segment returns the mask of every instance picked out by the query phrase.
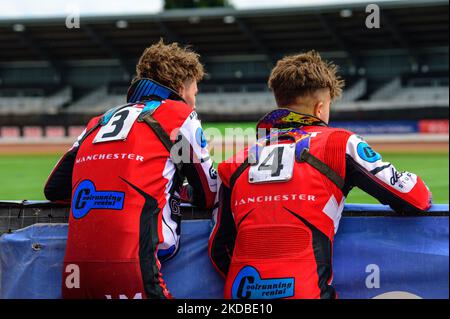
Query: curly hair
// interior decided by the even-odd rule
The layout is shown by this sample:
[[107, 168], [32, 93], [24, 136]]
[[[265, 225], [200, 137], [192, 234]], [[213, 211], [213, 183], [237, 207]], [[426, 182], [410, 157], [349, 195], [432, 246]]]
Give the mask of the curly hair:
[[268, 81], [268, 86], [274, 93], [276, 101], [279, 107], [291, 105], [299, 97], [311, 94], [318, 89], [329, 88], [332, 100], [341, 96], [345, 82], [337, 74], [337, 67], [335, 64], [322, 60], [321, 56], [315, 51], [309, 51], [310, 52], [285, 57], [278, 61], [276, 65], [272, 71]]
[[188, 47], [181, 48], [178, 43], [164, 44], [162, 39], [157, 43], [152, 45], [144, 50], [136, 67], [136, 75], [132, 81], [133, 83], [138, 80], [144, 78], [150, 78], [178, 92], [186, 80], [194, 80], [198, 83], [204, 76], [204, 67], [199, 61], [200, 56]]

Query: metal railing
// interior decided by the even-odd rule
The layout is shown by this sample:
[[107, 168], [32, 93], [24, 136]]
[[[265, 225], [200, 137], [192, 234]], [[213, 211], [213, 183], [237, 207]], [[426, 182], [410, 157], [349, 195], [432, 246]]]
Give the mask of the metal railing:
[[[54, 203], [46, 201], [0, 201], [0, 234], [7, 233], [38, 223], [67, 223], [69, 216], [69, 205]], [[385, 216], [419, 216], [423, 217], [430, 216], [449, 216], [449, 204], [434, 204], [426, 214], [396, 213], [386, 205], [370, 204], [346, 204], [343, 213], [343, 217], [359, 217], [364, 216], [368, 217]], [[183, 220], [206, 219], [211, 219], [211, 211], [203, 210], [186, 203], [181, 204]]]

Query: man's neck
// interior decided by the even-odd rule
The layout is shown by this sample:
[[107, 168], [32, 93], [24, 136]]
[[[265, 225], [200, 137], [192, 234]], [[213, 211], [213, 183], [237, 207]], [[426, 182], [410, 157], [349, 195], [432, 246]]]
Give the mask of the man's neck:
[[300, 104], [296, 104], [294, 105], [290, 105], [285, 107], [295, 112], [313, 116], [315, 116], [313, 110], [309, 105]]

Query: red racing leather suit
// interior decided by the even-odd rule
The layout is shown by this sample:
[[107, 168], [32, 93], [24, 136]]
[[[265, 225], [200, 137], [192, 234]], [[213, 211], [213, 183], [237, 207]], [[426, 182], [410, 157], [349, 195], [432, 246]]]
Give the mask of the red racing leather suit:
[[[68, 237], [64, 262], [63, 285], [63, 298], [172, 298], [161, 275], [161, 262], [175, 255], [179, 247], [181, 213], [179, 204], [183, 178], [186, 177], [193, 190], [193, 204], [206, 208], [213, 207], [216, 189], [216, 173], [210, 159], [201, 125], [196, 113], [171, 90], [146, 78], [135, 83], [128, 92], [128, 104], [110, 110], [102, 116], [93, 118], [75, 144], [60, 160], [49, 177], [45, 189], [46, 198], [53, 201], [71, 201]], [[172, 142], [176, 142], [173, 148], [178, 154], [171, 155], [156, 133], [143, 119], [145, 114], [151, 114]], [[179, 155], [182, 162], [173, 159], [175, 155]]]
[[[210, 258], [217, 271], [226, 278], [224, 298], [335, 298], [336, 294], [332, 284], [332, 257], [334, 236], [338, 228], [345, 199], [352, 187], [356, 186], [378, 199], [381, 203], [390, 205], [395, 211], [427, 211], [431, 202], [431, 194], [421, 178], [409, 172], [398, 172], [392, 164], [386, 162], [360, 137], [346, 130], [329, 127], [317, 118], [293, 112], [287, 109], [278, 109], [265, 116], [259, 123], [259, 129], [272, 129], [271, 134], [280, 137], [271, 149], [263, 143], [257, 143], [258, 148], [245, 149], [232, 158], [220, 164], [218, 170], [219, 175], [217, 199], [217, 206], [213, 214], [214, 226], [209, 243]], [[306, 163], [299, 154], [306, 148], [315, 159]], [[243, 159], [252, 159], [254, 165], [242, 164]], [[294, 138], [283, 139], [282, 135]]]

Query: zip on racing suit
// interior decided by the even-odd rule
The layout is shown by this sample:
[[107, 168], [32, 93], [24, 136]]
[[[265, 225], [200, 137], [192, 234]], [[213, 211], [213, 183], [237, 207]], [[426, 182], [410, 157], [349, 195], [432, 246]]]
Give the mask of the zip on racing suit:
[[[63, 298], [172, 298], [160, 273], [162, 261], [174, 256], [179, 249], [181, 216], [179, 204], [184, 176], [192, 187], [193, 205], [209, 208], [213, 207], [216, 190], [216, 176], [198, 116], [175, 92], [149, 79], [142, 79], [131, 86], [128, 92], [128, 103], [109, 110], [102, 116], [93, 118], [75, 144], [59, 161], [50, 176], [45, 187], [45, 196], [51, 201], [71, 201], [68, 237], [64, 263]], [[74, 284], [74, 274], [79, 274], [79, 284]]]
[[338, 228], [345, 199], [352, 188], [356, 186], [397, 211], [426, 211], [431, 205], [431, 193], [420, 177], [408, 172], [400, 172], [390, 163], [386, 162], [360, 137], [347, 130], [329, 127], [323, 122], [315, 117], [294, 112], [287, 109], [278, 109], [267, 114], [258, 124], [258, 129], [264, 129], [265, 134], [253, 147], [246, 149], [219, 165], [218, 171], [219, 175], [217, 199], [217, 206], [213, 214], [214, 227], [210, 237], [209, 246], [210, 259], [219, 273], [226, 278], [224, 298], [335, 298], [336, 294], [332, 284], [332, 257], [334, 236]]

